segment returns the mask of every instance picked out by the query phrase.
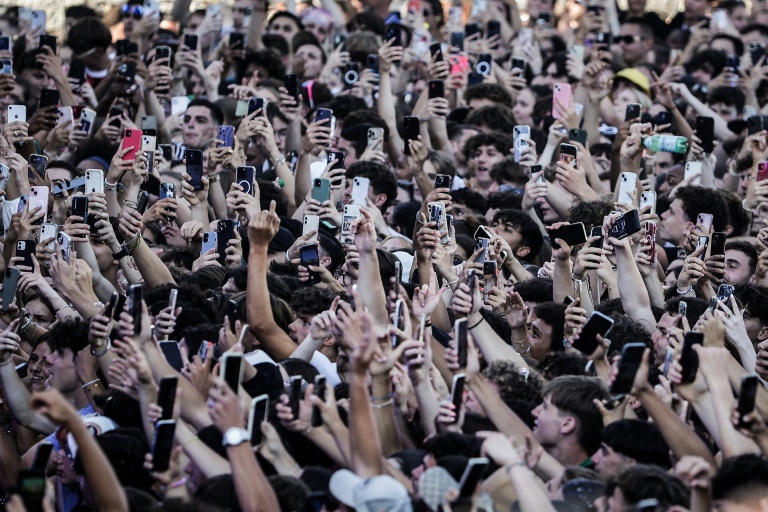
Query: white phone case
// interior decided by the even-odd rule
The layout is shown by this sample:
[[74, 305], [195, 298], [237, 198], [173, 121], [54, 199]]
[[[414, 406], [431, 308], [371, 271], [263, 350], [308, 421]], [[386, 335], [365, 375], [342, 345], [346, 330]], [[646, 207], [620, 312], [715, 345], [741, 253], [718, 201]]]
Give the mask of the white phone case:
[[[702, 163], [697, 161], [686, 161], [685, 166], [684, 181], [689, 179], [696, 173], [701, 173], [702, 169]], [[701, 177], [700, 175], [691, 182], [692, 185], [701, 185]]]
[[633, 173], [625, 173], [627, 172], [621, 174], [620, 178], [617, 202], [632, 205], [633, 204], [632, 194], [634, 194], [637, 182], [637, 175]]
[[58, 228], [57, 224], [47, 223], [42, 224], [40, 229], [38, 243], [42, 242], [46, 240], [51, 239], [51, 241], [45, 246], [48, 248], [53, 250], [55, 248], [55, 244], [58, 233]]
[[[313, 230], [317, 231], [319, 228], [319, 216], [315, 215], [305, 215], [303, 223], [303, 231], [302, 235], [305, 235]], [[315, 243], [318, 237], [317, 233], [306, 243]]]
[[354, 243], [354, 237], [350, 232], [350, 227], [353, 221], [360, 216], [360, 206], [352, 204], [348, 205], [345, 205], [343, 209], [342, 225], [341, 240], [342, 244], [347, 245]]
[[368, 196], [368, 192], [370, 184], [370, 180], [368, 178], [358, 177], [354, 177], [353, 180], [353, 187], [351, 196], [352, 198], [352, 204], [362, 206], [366, 206], [366, 200]]
[[96, 117], [96, 112], [88, 108], [84, 108], [81, 113], [80, 117], [80, 121], [79, 130], [90, 134], [92, 129], [93, 123]]
[[93, 193], [93, 192], [100, 193], [104, 193], [104, 174], [102, 170], [96, 169], [87, 169], [85, 174], [86, 180], [86, 186], [85, 190], [86, 194]]
[[7, 123], [11, 123], [17, 121], [26, 122], [26, 105], [9, 105], [8, 108], [7, 119]]
[[650, 205], [651, 207], [650, 213], [655, 215], [656, 211], [656, 203], [657, 195], [655, 191], [645, 191], [641, 193], [640, 204], [640, 208], [641, 210], [645, 207]]
[[216, 232], [206, 232], [203, 236], [203, 240], [201, 250], [201, 256], [211, 249], [217, 250], [218, 246], [218, 238]]

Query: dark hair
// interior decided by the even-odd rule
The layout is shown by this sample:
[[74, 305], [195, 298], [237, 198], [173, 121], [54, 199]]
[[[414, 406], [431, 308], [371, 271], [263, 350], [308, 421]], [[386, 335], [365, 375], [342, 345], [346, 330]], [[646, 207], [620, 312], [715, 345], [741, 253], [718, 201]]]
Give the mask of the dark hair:
[[309, 502], [310, 489], [305, 483], [298, 479], [291, 476], [273, 475], [268, 477], [269, 482], [276, 496], [281, 511], [290, 511], [301, 512], [305, 510]]
[[280, 365], [285, 369], [286, 373], [290, 376], [294, 376], [298, 375], [302, 377], [307, 384], [313, 383], [315, 377], [320, 374], [317, 369], [308, 362], [302, 359], [294, 358], [287, 358], [280, 361]]
[[[504, 154], [508, 154], [513, 145], [512, 139], [504, 133], [496, 132], [492, 132], [488, 133], [479, 133], [468, 139], [463, 149], [464, 155], [467, 160], [469, 160], [471, 156], [476, 150], [482, 146], [493, 146], [500, 152]], [[511, 128], [508, 133], [511, 133]]]
[[685, 66], [689, 74], [702, 67], [705, 62], [712, 67], [711, 77], [719, 75], [725, 66], [726, 62], [726, 57], [721, 51], [709, 49], [705, 49], [696, 53]]
[[640, 420], [622, 419], [607, 425], [603, 431], [603, 442], [615, 451], [633, 459], [638, 463], [657, 465], [667, 470], [672, 466], [669, 456], [669, 448], [659, 429], [655, 424]]
[[744, 235], [747, 230], [750, 226], [751, 219], [748, 213], [743, 207], [741, 197], [734, 192], [722, 189], [718, 190], [725, 200], [728, 208], [729, 218], [729, 223], [733, 229], [731, 235], [735, 237]]
[[[727, 106], [735, 107], [737, 113], [741, 113], [743, 109], [746, 99], [744, 92], [741, 89], [733, 87], [719, 87], [710, 91], [707, 103], [710, 105], [721, 103]], [[722, 34], [716, 37], [722, 38], [724, 35]], [[740, 55], [744, 52], [739, 52], [738, 55]], [[728, 39], [736, 39], [730, 37]], [[738, 42], [742, 45], [741, 41]]]
[[82, 350], [89, 346], [88, 339], [89, 323], [79, 318], [69, 318], [63, 321], [55, 322], [44, 336], [48, 339], [52, 350], [63, 356], [65, 349], [71, 349], [73, 359]]
[[393, 203], [397, 195], [397, 181], [394, 175], [382, 164], [370, 161], [358, 161], [349, 166], [346, 172], [346, 179], [350, 180], [356, 177], [365, 177], [369, 179], [372, 189], [375, 194], [384, 194], [386, 199], [381, 208], [381, 212], [385, 212], [389, 206]]
[[298, 26], [299, 30], [304, 30], [305, 28], [303, 23], [299, 17], [292, 13], [287, 11], [277, 11], [269, 18], [268, 25], [269, 25], [276, 19], [280, 17], [286, 17], [292, 19]]
[[689, 221], [695, 223], [698, 215], [701, 213], [708, 213], [713, 215], [713, 226], [716, 231], [720, 232], [724, 230], [728, 223], [728, 208], [724, 198], [719, 193], [716, 189], [711, 189], [699, 186], [687, 186], [679, 188], [676, 195], [676, 199], [680, 199], [682, 206], [684, 212]]
[[494, 383], [498, 390], [499, 395], [505, 402], [512, 399], [516, 399], [534, 403], [540, 403], [542, 399], [543, 380], [537, 372], [528, 369], [522, 370], [518, 367], [510, 360], [495, 360], [482, 371], [485, 378]]
[[653, 360], [655, 353], [655, 347], [651, 335], [644, 325], [639, 322], [634, 321], [626, 315], [623, 314], [613, 315], [614, 324], [610, 334], [610, 339], [611, 343], [609, 351], [609, 360], [612, 355], [619, 354], [623, 348], [628, 343], [642, 343], [651, 350], [650, 360]]
[[676, 297], [669, 300], [665, 304], [665, 312], [674, 315], [678, 315], [679, 308], [679, 304], [681, 301], [687, 303], [686, 318], [691, 326], [695, 325], [698, 320], [709, 307], [707, 302], [701, 299], [689, 297]]
[[599, 379], [579, 376], [561, 376], [548, 383], [542, 391], [542, 395], [549, 398], [551, 403], [562, 412], [572, 414], [577, 421], [577, 434], [579, 443], [586, 453], [592, 454], [599, 448], [603, 429], [603, 420], [600, 411], [593, 403], [594, 399], [602, 400], [607, 398], [608, 394], [603, 384]]
[[552, 301], [553, 297], [553, 281], [549, 278], [541, 278], [537, 277], [529, 280], [515, 283], [514, 287], [514, 291], [518, 293], [525, 302], [533, 302], [539, 304]]
[[[118, 428], [95, 437], [95, 439], [109, 461], [122, 486], [134, 487], [141, 490], [149, 491], [155, 482], [152, 476], [144, 467], [144, 456], [150, 449], [142, 430], [135, 428]], [[73, 465], [74, 470], [80, 475], [84, 474], [83, 462], [79, 450]]]
[[513, 104], [512, 97], [503, 85], [494, 83], [480, 83], [466, 88], [463, 95], [465, 104], [469, 104], [473, 99], [486, 99], [496, 104], [508, 107], [512, 107]]
[[219, 106], [212, 102], [206, 99], [200, 98], [194, 98], [188, 105], [187, 110], [191, 107], [198, 106], [204, 107], [208, 109], [210, 113], [211, 117], [215, 124], [219, 125], [224, 122], [224, 116], [223, 112]]
[[522, 206], [522, 195], [513, 190], [504, 190], [506, 191], [494, 192], [488, 195], [487, 200], [487, 209], [515, 209], [520, 210]]
[[95, 48], [99, 48], [106, 50], [112, 42], [112, 36], [107, 26], [97, 18], [93, 17], [87, 17], [75, 24], [70, 30], [67, 36], [67, 43], [70, 47], [75, 55], [82, 54]]
[[582, 222], [588, 235], [593, 227], [602, 226], [604, 217], [609, 215], [614, 208], [612, 204], [606, 201], [600, 200], [596, 201], [577, 202], [569, 209], [569, 222], [573, 223]]
[[728, 500], [738, 503], [746, 501], [752, 501], [753, 497], [758, 496], [763, 499], [768, 491], [768, 462], [763, 455], [753, 454], [746, 454], [725, 459], [712, 479], [712, 498], [716, 501]]
[[475, 457], [479, 455], [482, 444], [480, 438], [473, 436], [452, 432], [441, 432], [425, 440], [423, 449], [437, 460], [445, 456], [454, 455], [469, 457]]
[[761, 327], [768, 326], [768, 287], [751, 284], [743, 284], [735, 287], [733, 292], [742, 307], [750, 317], [759, 319]]
[[761, 23], [750, 23], [741, 29], [740, 33], [743, 35], [752, 32], [756, 31], [760, 33], [764, 37], [768, 37], [768, 27]]
[[636, 464], [623, 469], [619, 474], [612, 477], [606, 484], [605, 496], [612, 496], [616, 488], [621, 489], [625, 501], [628, 506], [632, 506], [645, 499], [656, 498], [663, 510], [675, 505], [679, 505], [688, 508], [690, 497], [688, 487], [678, 478], [669, 474], [661, 467], [641, 464]]
[[290, 52], [290, 47], [288, 42], [282, 35], [269, 33], [262, 34], [262, 42], [265, 49], [270, 51], [279, 56], [288, 56]]
[[535, 312], [536, 318], [540, 319], [547, 323], [551, 328], [551, 335], [549, 351], [555, 352], [564, 351], [565, 348], [563, 343], [564, 335], [565, 312], [566, 308], [565, 304], [552, 302], [552, 301], [539, 304]]
[[194, 494], [194, 501], [201, 502], [207, 505], [232, 512], [239, 512], [242, 510], [239, 504], [233, 478], [231, 474], [222, 474], [207, 479], [197, 488]]
[[530, 250], [528, 254], [518, 259], [529, 262], [535, 260], [539, 253], [544, 242], [543, 236], [537, 224], [531, 217], [521, 210], [510, 210], [501, 210], [494, 215], [493, 222], [494, 225], [508, 223], [513, 225], [516, 230], [520, 233], [521, 239], [520, 244], [529, 248]]
[[730, 250], [742, 252], [749, 258], [749, 263], [750, 271], [753, 275], [755, 273], [758, 257], [758, 252], [753, 244], [745, 240], [738, 240], [734, 241], [726, 242], [725, 250], [728, 251]]
[[540, 362], [538, 367], [544, 379], [549, 380], [564, 376], [586, 376], [586, 366], [589, 362], [582, 354], [563, 352], [551, 352]]
[[466, 119], [466, 123], [475, 126], [483, 126], [493, 131], [504, 133], [512, 133], [516, 123], [509, 107], [502, 105], [488, 105], [472, 110]]
[[653, 39], [653, 27], [647, 22], [645, 18], [639, 17], [629, 17], [621, 24], [624, 25], [631, 24], [638, 25], [640, 28], [641, 36], [646, 39]]
[[199, 323], [190, 325], [178, 332], [179, 340], [184, 339], [187, 348], [189, 360], [192, 361], [193, 356], [197, 355], [200, 348], [203, 342], [210, 341], [216, 342], [219, 338], [220, 324], [206, 323]]
[[329, 272], [333, 273], [344, 263], [344, 248], [340, 241], [334, 237], [326, 235], [325, 233], [318, 233], [318, 238], [321, 254], [327, 256], [332, 260], [328, 268]]
[[327, 59], [326, 52], [314, 33], [305, 30], [301, 30], [294, 35], [291, 44], [294, 52], [294, 54], [299, 47], [309, 45], [314, 46], [320, 50], [321, 54], [321, 61], [325, 64]]
[[383, 37], [385, 34], [385, 25], [384, 20], [372, 12], [360, 12], [349, 18], [345, 28], [349, 32], [353, 32], [357, 29], [362, 29]]
[[[335, 96], [330, 102], [329, 107], [338, 121], [346, 122], [347, 116], [365, 111], [370, 111], [364, 99], [350, 94]], [[367, 119], [363, 122], [369, 122]]]
[[502, 184], [506, 181], [511, 183], [518, 187], [524, 187], [529, 178], [528, 177], [525, 170], [521, 164], [515, 161], [514, 156], [510, 155], [505, 157], [500, 161], [493, 165], [490, 171], [492, 177], [497, 183]]
[[[723, 39], [728, 41], [732, 43], [734, 47], [734, 55], [742, 55], [744, 52], [744, 43], [738, 38], [729, 34], [723, 33], [719, 33], [714, 35], [710, 41], [710, 46], [712, 42], [718, 39]], [[741, 90], [734, 87], [732, 88], [729, 87], [728, 89], [741, 92]], [[741, 109], [738, 111], [741, 112]]]
[[452, 198], [452, 202], [455, 204], [463, 204], [473, 211], [480, 215], [484, 215], [488, 209], [487, 201], [485, 197], [480, 193], [465, 187], [460, 189], [451, 191], [450, 194]]
[[99, 17], [98, 12], [86, 5], [73, 5], [65, 8], [65, 18], [72, 18], [77, 19], [89, 17]]
[[293, 295], [291, 300], [290, 305], [295, 314], [300, 315], [300, 314], [317, 315], [329, 309], [336, 295], [332, 290], [324, 288], [304, 287], [293, 291]]

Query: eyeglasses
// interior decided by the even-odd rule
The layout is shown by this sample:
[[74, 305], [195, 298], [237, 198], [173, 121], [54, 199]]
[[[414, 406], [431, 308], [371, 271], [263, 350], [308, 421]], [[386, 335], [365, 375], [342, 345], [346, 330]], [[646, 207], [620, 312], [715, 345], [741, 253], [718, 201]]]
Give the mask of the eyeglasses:
[[615, 42], [620, 44], [621, 43], [630, 44], [644, 40], [645, 38], [641, 36], [637, 35], [624, 35], [622, 36], [618, 36], [615, 38]]
[[140, 5], [134, 5], [132, 6], [124, 3], [121, 9], [121, 14], [123, 18], [128, 18], [132, 16], [136, 20], [141, 20], [143, 17], [143, 12], [144, 8]]
[[254, 10], [250, 7], [237, 7], [233, 8], [233, 12], [238, 12], [244, 15], [244, 16], [248, 16], [252, 15], [253, 11]]

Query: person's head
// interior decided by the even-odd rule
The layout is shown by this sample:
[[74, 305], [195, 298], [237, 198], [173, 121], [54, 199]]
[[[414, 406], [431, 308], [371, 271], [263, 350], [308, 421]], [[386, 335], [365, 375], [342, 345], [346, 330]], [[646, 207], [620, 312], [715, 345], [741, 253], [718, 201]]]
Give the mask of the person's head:
[[698, 186], [686, 186], [678, 189], [675, 197], [667, 211], [662, 214], [659, 234], [661, 238], [678, 246], [682, 245], [689, 231], [695, 224], [700, 213], [713, 214], [713, 228], [719, 232], [724, 230], [728, 221], [728, 208], [726, 202], [716, 189], [711, 189]]
[[753, 454], [747, 454], [725, 459], [712, 479], [712, 498], [714, 502], [715, 510], [726, 512], [736, 512], [768, 509], [768, 462], [763, 455]]
[[632, 67], [646, 60], [649, 52], [653, 46], [653, 31], [651, 26], [642, 18], [629, 18], [622, 23], [619, 35], [616, 39], [618, 43], [623, 58], [628, 66]]
[[311, 287], [304, 287], [294, 291], [292, 296], [290, 305], [294, 313], [296, 318], [290, 326], [290, 336], [298, 343], [302, 343], [309, 333], [312, 319], [317, 315], [330, 308], [336, 294], [327, 289]]
[[601, 201], [590, 201], [580, 202], [572, 206], [569, 211], [569, 221], [573, 223], [580, 222], [584, 223], [584, 226], [587, 233], [591, 232], [592, 228], [602, 225], [604, 218], [609, 215], [614, 208], [612, 203], [600, 200]]
[[741, 0], [726, 0], [718, 2], [717, 9], [725, 9], [728, 13], [731, 23], [737, 31], [741, 31], [746, 26], [747, 26], [750, 20], [745, 3]]
[[183, 125], [182, 130], [183, 142], [186, 147], [192, 149], [203, 149], [205, 145], [213, 139], [219, 126], [223, 123], [223, 112], [219, 106], [205, 99], [197, 99], [191, 100], [183, 117]]
[[502, 133], [493, 132], [491, 133], [481, 133], [472, 137], [466, 142], [463, 152], [468, 164], [468, 170], [473, 173], [479, 184], [489, 185], [492, 181], [490, 171], [493, 166], [508, 154], [512, 146], [512, 142], [508, 136]]
[[669, 448], [657, 426], [653, 423], [639, 420], [624, 419], [608, 424], [603, 431], [601, 446], [592, 457], [593, 461], [600, 476], [606, 479], [632, 464], [652, 464], [666, 469], [670, 468]]
[[103, 22], [96, 18], [85, 18], [77, 23], [69, 30], [67, 38], [67, 44], [72, 49], [73, 55], [73, 60], [79, 60], [89, 67], [94, 67], [104, 55], [112, 41], [112, 36], [108, 28]]
[[452, 203], [452, 212], [456, 220], [462, 220], [466, 214], [479, 215], [483, 215], [487, 209], [487, 202], [484, 195], [465, 187], [460, 189], [451, 191]]
[[566, 307], [563, 303], [545, 302], [539, 305], [529, 318], [530, 323], [528, 327], [527, 338], [530, 349], [529, 356], [538, 361], [542, 360], [551, 352], [558, 352], [564, 350], [564, 335], [563, 328], [565, 320], [565, 311]]
[[526, 281], [520, 281], [514, 284], [514, 291], [518, 293], [526, 304], [529, 316], [535, 312], [539, 304], [552, 301], [553, 293], [553, 281], [548, 278], [537, 277]]
[[92, 8], [85, 5], [73, 5], [65, 8], [65, 32], [69, 33], [71, 28], [76, 24], [86, 18], [98, 18], [99, 14]]
[[516, 258], [523, 261], [533, 261], [538, 255], [543, 243], [543, 237], [536, 223], [532, 220], [530, 216], [520, 210], [509, 210], [500, 210], [493, 218], [491, 226], [501, 238], [503, 238], [510, 246]]
[[68, 162], [60, 160], [56, 160], [48, 163], [45, 172], [46, 179], [51, 191], [55, 185], [71, 180], [76, 177], [78, 173], [74, 167]]
[[687, 72], [692, 76], [696, 83], [703, 86], [708, 84], [713, 78], [720, 74], [726, 63], [726, 57], [721, 51], [710, 49], [704, 49], [695, 54], [691, 60], [686, 65]]
[[755, 23], [753, 22], [740, 29], [740, 37], [744, 44], [748, 46], [750, 42], [756, 42], [761, 43], [764, 45], [768, 45], [768, 27], [763, 23]]
[[88, 346], [88, 324], [80, 320], [69, 320], [62, 322], [56, 322], [47, 333], [51, 346], [54, 351], [50, 385], [66, 396], [80, 387], [79, 379], [75, 370], [75, 358], [78, 352]]
[[744, 46], [742, 42], [739, 38], [728, 34], [721, 33], [714, 36], [710, 41], [709, 48], [720, 52], [727, 56], [738, 55], [742, 55], [744, 51]]
[[512, 107], [512, 98], [506, 88], [499, 84], [493, 83], [481, 83], [466, 88], [464, 92], [464, 103], [471, 109], [476, 109], [484, 106], [501, 105], [508, 107]]
[[295, 73], [299, 73], [304, 79], [317, 79], [326, 61], [325, 53], [320, 43], [313, 33], [306, 31], [300, 31], [294, 35], [292, 40], [293, 56], [293, 68]]
[[382, 164], [370, 161], [360, 161], [348, 166], [346, 173], [346, 186], [344, 194], [344, 204], [350, 204], [352, 199], [351, 195], [352, 191], [353, 183], [355, 177], [361, 177], [370, 179], [370, 184], [368, 196], [370, 200], [382, 213], [386, 212], [387, 208], [392, 204], [397, 196], [397, 181], [393, 174]]
[[51, 373], [55, 359], [55, 355], [51, 357], [54, 353], [49, 342], [49, 338], [45, 338], [40, 340], [33, 349], [28, 362], [28, 373], [31, 377], [31, 392], [44, 391], [46, 388], [46, 382]]
[[739, 240], [726, 243], [725, 260], [725, 274], [722, 282], [732, 285], [741, 285], [746, 284], [751, 281], [756, 269], [758, 254], [754, 245], [746, 240]]
[[15, 59], [14, 66], [17, 76], [25, 86], [25, 97], [29, 100], [28, 103], [37, 103], [42, 90], [49, 84], [50, 76], [36, 60], [37, 55], [45, 52], [40, 49], [25, 52], [21, 59]]
[[272, 35], [279, 35], [285, 38], [286, 41], [291, 42], [295, 34], [301, 30], [304, 30], [304, 26], [300, 19], [295, 15], [286, 11], [278, 11], [270, 18], [266, 32]]
[[449, 141], [451, 145], [451, 149], [457, 164], [461, 167], [465, 167], [467, 162], [463, 150], [466, 143], [470, 138], [478, 133], [478, 131], [475, 127], [465, 124], [448, 123], [448, 133]]
[[653, 366], [659, 366], [664, 362], [669, 344], [668, 337], [671, 329], [676, 328], [681, 328], [682, 324], [682, 320], [679, 314], [680, 302], [686, 302], [686, 318], [690, 325], [695, 325], [701, 315], [705, 312], [708, 307], [708, 303], [700, 299], [689, 297], [677, 297], [666, 302], [664, 312], [657, 323], [656, 329], [651, 334], [654, 346], [655, 359]]
[[234, 32], [245, 32], [247, 29], [247, 25], [255, 7], [255, 2], [252, 0], [235, 0], [232, 9], [232, 21]]
[[719, 87], [710, 91], [708, 98], [708, 106], [719, 115], [727, 122], [729, 122], [742, 117], [742, 113], [746, 98], [744, 93], [740, 88], [726, 87]]
[[487, 133], [493, 132], [512, 133], [515, 123], [509, 107], [502, 105], [485, 105], [472, 110], [466, 118], [465, 122], [470, 125], [476, 127], [479, 131]]
[[743, 317], [746, 330], [749, 337], [753, 344], [757, 344], [768, 339], [768, 288], [751, 284], [743, 284], [735, 287], [734, 294], [744, 311]]
[[687, 16], [691, 19], [695, 19], [703, 17], [708, 11], [711, 6], [712, 2], [709, 0], [685, 0], [684, 5], [684, 11]]
[[607, 506], [600, 509], [609, 512], [619, 512], [630, 510], [639, 502], [646, 499], [655, 498], [659, 503], [659, 510], [665, 510], [676, 505], [685, 508], [689, 505], [690, 493], [685, 484], [678, 478], [668, 473], [663, 469], [657, 466], [638, 464], [627, 467], [608, 481], [605, 492], [605, 501]]
[[[575, 376], [563, 376], [553, 380], [545, 386], [542, 393], [545, 400], [532, 411], [536, 420], [533, 432], [535, 439], [551, 454], [556, 448], [561, 454], [568, 448], [584, 455], [584, 461], [597, 450], [600, 445], [603, 428], [603, 420], [600, 411], [593, 403], [594, 399], [604, 400], [608, 395], [606, 389], [599, 379]], [[559, 461], [568, 464], [570, 461]]]

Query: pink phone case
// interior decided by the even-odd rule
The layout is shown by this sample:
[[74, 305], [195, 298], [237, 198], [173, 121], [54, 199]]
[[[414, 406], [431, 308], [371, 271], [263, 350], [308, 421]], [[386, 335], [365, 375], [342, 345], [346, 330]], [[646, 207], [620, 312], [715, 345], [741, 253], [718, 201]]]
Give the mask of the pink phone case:
[[572, 90], [570, 84], [566, 83], [555, 83], [554, 88], [552, 114], [554, 118], [559, 120], [563, 118], [562, 113], [558, 110], [557, 106], [558, 100], [564, 110], [572, 108], [573, 98]]

